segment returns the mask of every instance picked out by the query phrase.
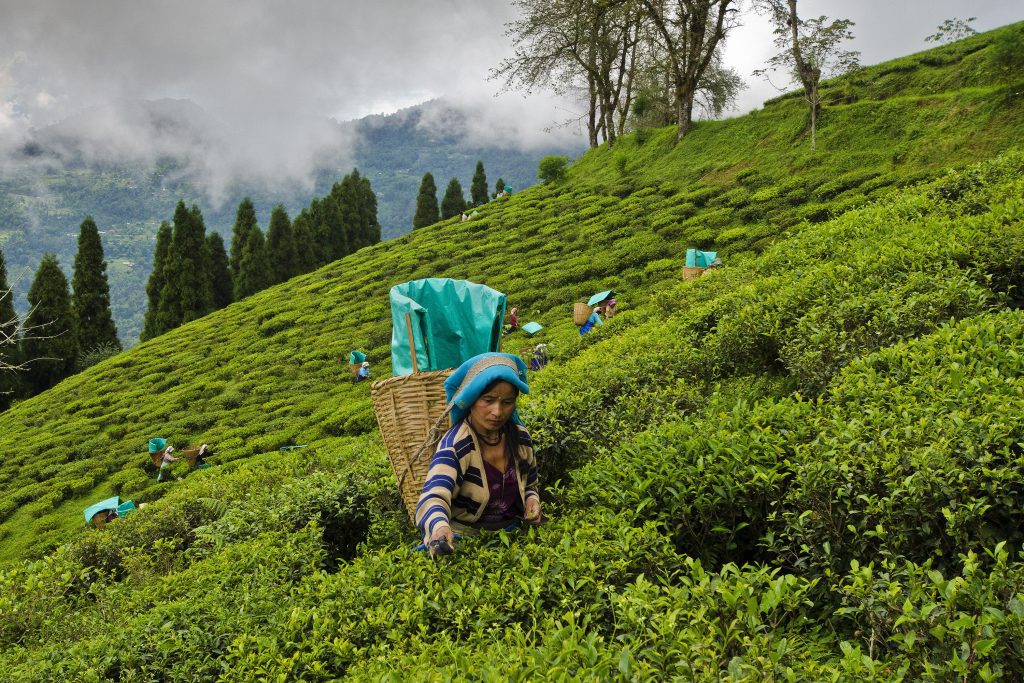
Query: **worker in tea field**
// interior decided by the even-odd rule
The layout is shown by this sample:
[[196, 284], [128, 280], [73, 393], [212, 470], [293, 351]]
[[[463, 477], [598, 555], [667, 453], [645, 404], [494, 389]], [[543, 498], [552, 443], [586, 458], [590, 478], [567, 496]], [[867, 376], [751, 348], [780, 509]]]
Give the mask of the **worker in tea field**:
[[370, 378], [370, 365], [368, 361], [363, 361], [355, 377], [355, 382], [366, 380]]
[[166, 439], [162, 438], [151, 438], [149, 441], [149, 450], [150, 456], [153, 462], [159, 469], [157, 477], [157, 482], [163, 482], [165, 479], [165, 470], [170, 467], [173, 463], [178, 461], [178, 458], [171, 455], [174, 451], [173, 446], [168, 445]]
[[512, 308], [506, 316], [504, 321], [505, 327], [504, 335], [507, 335], [519, 329], [518, 318], [518, 308]]
[[538, 371], [542, 369], [546, 366], [548, 360], [547, 353], [547, 347], [546, 343], [538, 343], [534, 348], [533, 353], [533, 357], [531, 361], [531, 370]]
[[595, 306], [591, 314], [584, 325], [579, 327], [579, 332], [582, 337], [596, 326], [599, 326], [603, 324], [601, 317], [601, 306]]
[[617, 305], [617, 301], [615, 298], [611, 298], [606, 300], [603, 311], [605, 319], [610, 319], [616, 315], [617, 311], [616, 307]]
[[540, 524], [541, 513], [537, 468], [531, 439], [515, 408], [519, 393], [529, 393], [525, 363], [518, 356], [500, 353], [484, 353], [465, 362], [444, 382], [453, 426], [441, 439], [433, 456], [416, 509], [415, 521], [432, 556], [452, 552], [456, 534], [472, 535], [481, 530], [497, 530], [513, 528], [521, 522]]

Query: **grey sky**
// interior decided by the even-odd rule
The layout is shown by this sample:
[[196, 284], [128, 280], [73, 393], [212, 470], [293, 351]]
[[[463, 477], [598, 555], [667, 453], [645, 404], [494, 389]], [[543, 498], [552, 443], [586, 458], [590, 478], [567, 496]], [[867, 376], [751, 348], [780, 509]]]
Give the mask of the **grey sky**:
[[[222, 180], [236, 173], [282, 173], [301, 180], [319, 149], [335, 134], [327, 122], [393, 111], [440, 95], [473, 109], [476, 134], [507, 145], [535, 145], [545, 140], [544, 128], [571, 116], [573, 106], [550, 97], [494, 96], [499, 85], [486, 75], [510, 50], [503, 25], [514, 17], [514, 8], [505, 0], [426, 0], [416, 3], [394, 0], [76, 0], [0, 0], [0, 155], [28, 129], [49, 124], [83, 108], [100, 106], [89, 129], [99, 138], [121, 136], [115, 147], [145, 146], [120, 103], [142, 99], [177, 98], [193, 100], [218, 122], [215, 154], [206, 149], [207, 167]], [[975, 29], [984, 30], [1024, 18], [1024, 8], [1018, 0], [885, 0], [803, 0], [802, 14], [853, 18], [862, 62], [868, 64], [929, 47], [923, 40], [945, 18], [976, 16]], [[743, 27], [730, 37], [726, 60], [750, 83], [737, 111], [746, 111], [777, 93], [749, 75], [772, 52], [770, 31], [763, 20], [748, 14]]]

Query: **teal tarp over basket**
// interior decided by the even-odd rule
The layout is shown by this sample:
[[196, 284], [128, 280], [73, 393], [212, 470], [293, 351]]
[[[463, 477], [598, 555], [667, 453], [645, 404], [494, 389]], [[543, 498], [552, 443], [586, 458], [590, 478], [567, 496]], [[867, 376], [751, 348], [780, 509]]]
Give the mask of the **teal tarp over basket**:
[[115, 496], [99, 502], [90, 506], [84, 510], [84, 515], [86, 523], [90, 523], [93, 516], [102, 511], [113, 510], [117, 510], [120, 503], [119, 496]]
[[527, 324], [523, 325], [522, 330], [528, 334], [532, 335], [541, 330], [543, 326], [536, 322], [528, 322]]
[[605, 300], [613, 297], [616, 293], [612, 290], [608, 290], [601, 292], [594, 295], [588, 300], [588, 305], [592, 306]]
[[360, 364], [366, 360], [366, 356], [363, 352], [356, 350], [350, 351], [349, 360], [349, 364]]
[[695, 267], [706, 268], [710, 266], [713, 261], [717, 258], [717, 252], [708, 252], [696, 250], [691, 248], [687, 250], [686, 259], [686, 267]]
[[441, 370], [457, 366], [466, 360], [482, 353], [499, 350], [506, 305], [506, 295], [486, 286], [467, 281], [444, 278], [429, 278], [396, 285], [390, 291], [393, 329], [392, 338], [392, 373], [396, 376], [412, 374], [413, 370], [409, 338], [409, 322], [411, 327], [418, 372]]

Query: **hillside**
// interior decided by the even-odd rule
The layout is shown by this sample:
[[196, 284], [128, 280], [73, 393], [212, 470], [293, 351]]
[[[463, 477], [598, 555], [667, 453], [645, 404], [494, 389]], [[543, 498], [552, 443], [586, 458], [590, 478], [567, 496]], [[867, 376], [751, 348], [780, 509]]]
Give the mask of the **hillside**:
[[218, 144], [210, 131], [209, 115], [191, 101], [162, 100], [124, 104], [130, 111], [127, 135], [146, 139], [142, 150], [125, 150], [125, 161], [106, 148], [117, 146], [87, 137], [102, 129], [103, 112], [85, 111], [77, 118], [39, 130], [21, 146], [20, 153], [0, 162], [0, 241], [10, 273], [26, 275], [15, 285], [17, 306], [23, 311], [31, 277], [43, 253], [54, 252], [70, 277], [79, 227], [86, 215], [93, 215], [102, 232], [112, 296], [112, 310], [122, 342], [131, 346], [139, 339], [146, 305], [145, 284], [151, 270], [156, 231], [162, 220], [170, 220], [179, 199], [200, 205], [208, 231], [217, 231], [229, 242], [237, 205], [247, 195], [253, 199], [262, 228], [266, 230], [272, 208], [283, 203], [292, 217], [315, 197], [322, 197], [354, 166], [370, 179], [378, 198], [378, 217], [385, 240], [410, 231], [416, 195], [423, 173], [433, 171], [442, 195], [451, 176], [459, 178], [467, 198], [476, 161], [483, 160], [491, 189], [500, 176], [518, 190], [536, 184], [537, 161], [547, 154], [578, 155], [586, 144], [548, 144], [529, 150], [518, 149], [514, 140], [495, 139], [482, 143], [471, 134], [467, 115], [440, 99], [384, 116], [371, 116], [334, 125], [332, 143], [324, 148], [316, 167], [309, 169], [312, 188], [285, 176], [271, 185], [236, 182], [220, 189], [215, 202], [203, 188], [211, 163], [203, 155]]
[[[968, 89], [893, 96], [876, 90], [831, 106], [822, 119], [817, 156], [806, 150], [801, 104], [785, 97], [744, 118], [702, 123], [677, 147], [669, 129], [639, 135], [581, 158], [563, 186], [539, 186], [484, 208], [476, 221], [442, 223], [367, 249], [120, 354], [0, 415], [0, 509], [6, 520], [0, 529], [0, 671], [10, 679], [390, 679], [573, 679], [823, 680], [1018, 679], [1024, 675], [1024, 564], [1020, 559], [1024, 480], [1019, 448], [1024, 439], [1024, 317], [1020, 312], [1024, 239], [1024, 154], [1024, 104], [1003, 81], [981, 76]], [[522, 411], [538, 447], [551, 523], [518, 535], [466, 541], [445, 566], [408, 553], [416, 535], [406, 522], [374, 426], [366, 385], [349, 385], [339, 360], [353, 346], [367, 351], [378, 377], [387, 373], [390, 333], [386, 291], [392, 284], [426, 276], [466, 277], [509, 293], [510, 302], [541, 323], [555, 360], [532, 380]], [[215, 444], [219, 466], [159, 487], [144, 452], [145, 440], [156, 435]], [[1022, 24], [928, 53], [918, 60], [921, 84], [939, 82], [931, 68], [984, 74], [994, 34], [1021, 35]], [[607, 287], [621, 292], [621, 315], [581, 340], [569, 316], [570, 303]], [[81, 530], [81, 508], [112, 493], [151, 505], [101, 533]], [[689, 246], [717, 247], [728, 266], [694, 281], [678, 281], [682, 251]], [[506, 342], [513, 352], [527, 342], [516, 334]], [[915, 72], [902, 69], [901, 94]]]

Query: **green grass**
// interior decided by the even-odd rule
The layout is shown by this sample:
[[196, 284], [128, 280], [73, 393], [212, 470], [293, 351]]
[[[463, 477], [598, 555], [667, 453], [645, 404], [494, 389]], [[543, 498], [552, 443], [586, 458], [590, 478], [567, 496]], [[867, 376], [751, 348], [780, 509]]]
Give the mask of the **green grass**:
[[[1024, 674], [1023, 537], [1024, 345], [1024, 163], [1019, 145], [1024, 111], [993, 81], [966, 91], [865, 97], [827, 109], [814, 157], [806, 147], [803, 109], [790, 97], [737, 120], [702, 123], [678, 146], [670, 129], [641, 134], [584, 156], [563, 185], [538, 187], [483, 208], [477, 221], [441, 223], [359, 252], [118, 355], [1, 414], [0, 530], [0, 671], [14, 680], [363, 679], [537, 678], [883, 680], [1018, 678]], [[506, 292], [525, 320], [541, 321], [553, 361], [532, 383], [521, 409], [537, 445], [550, 524], [523, 534], [468, 541], [444, 566], [408, 552], [417, 535], [407, 523], [374, 423], [366, 384], [350, 385], [344, 359], [352, 347], [367, 351], [377, 377], [387, 374], [390, 338], [387, 290], [392, 284], [427, 276], [465, 277]], [[144, 446], [150, 436], [213, 444], [219, 466], [158, 486]], [[571, 303], [610, 287], [620, 292], [620, 316], [581, 340], [571, 320]], [[82, 506], [113, 493], [150, 505], [103, 531], [79, 531]], [[981, 36], [965, 48], [940, 48], [919, 76], [929, 83], [945, 83], [935, 69], [977, 68], [988, 43]], [[677, 279], [688, 246], [718, 249], [727, 265], [694, 281]], [[890, 72], [906, 90], [914, 71], [899, 65]], [[504, 342], [512, 352], [536, 340], [516, 333]]]

